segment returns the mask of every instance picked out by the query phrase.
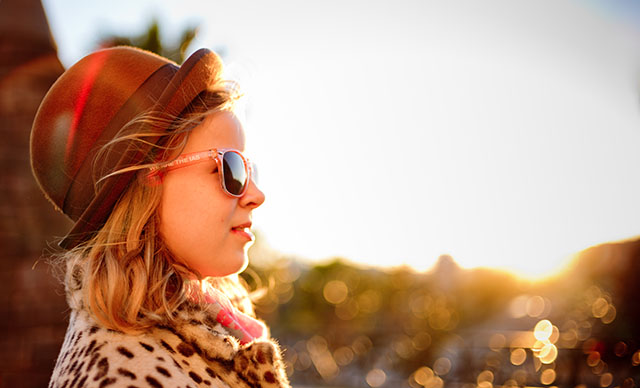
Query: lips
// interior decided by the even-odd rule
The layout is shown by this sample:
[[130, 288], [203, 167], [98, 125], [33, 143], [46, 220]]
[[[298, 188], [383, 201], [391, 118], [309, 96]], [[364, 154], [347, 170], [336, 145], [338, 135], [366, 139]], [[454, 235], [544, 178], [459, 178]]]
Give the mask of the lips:
[[232, 227], [232, 230], [239, 230], [246, 229], [250, 229], [252, 225], [252, 221], [251, 223], [250, 221], [245, 223]]
[[248, 240], [249, 241], [253, 241], [255, 238], [253, 234], [250, 229], [250, 228], [252, 224], [251, 222], [248, 222], [235, 226], [231, 228], [232, 233], [233, 233]]

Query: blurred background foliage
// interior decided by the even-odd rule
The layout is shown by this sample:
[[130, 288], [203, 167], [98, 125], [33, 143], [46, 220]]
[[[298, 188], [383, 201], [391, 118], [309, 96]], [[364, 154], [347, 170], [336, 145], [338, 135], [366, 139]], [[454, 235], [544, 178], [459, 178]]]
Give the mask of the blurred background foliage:
[[127, 36], [114, 34], [110, 34], [101, 39], [100, 47], [110, 47], [123, 45], [132, 46], [151, 51], [167, 58], [179, 64], [185, 60], [186, 51], [197, 34], [197, 27], [188, 27], [183, 30], [178, 41], [173, 43], [169, 43], [162, 39], [160, 28], [158, 21], [154, 19], [142, 34], [135, 36]]
[[570, 269], [546, 280], [530, 282], [499, 271], [481, 269], [467, 270], [459, 268], [451, 256], [443, 255], [431, 271], [422, 274], [403, 267], [386, 270], [357, 267], [340, 258], [319, 266], [277, 254], [258, 242], [251, 250], [251, 265], [243, 275], [252, 288], [266, 287], [267, 294], [257, 302], [258, 315], [267, 321], [274, 335], [284, 348], [287, 368], [293, 382], [307, 386], [382, 387], [422, 387], [437, 388], [452, 386], [490, 388], [494, 386], [635, 387], [640, 377], [640, 311], [637, 300], [640, 288], [637, 284], [639, 241], [593, 247], [579, 254]]

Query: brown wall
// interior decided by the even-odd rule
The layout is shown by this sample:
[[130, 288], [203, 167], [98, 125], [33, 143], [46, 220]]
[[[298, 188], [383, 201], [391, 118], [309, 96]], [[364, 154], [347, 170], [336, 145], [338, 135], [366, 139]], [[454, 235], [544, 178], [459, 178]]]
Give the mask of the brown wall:
[[55, 212], [50, 204], [45, 200], [31, 174], [29, 159], [29, 138], [31, 123], [41, 100], [50, 86], [64, 70], [57, 56], [40, 0], [2, 0], [0, 4], [0, 381], [0, 387], [41, 387], [46, 386], [66, 329], [67, 309], [61, 285], [55, 280], [43, 254], [47, 243], [68, 230], [69, 222], [64, 216]]

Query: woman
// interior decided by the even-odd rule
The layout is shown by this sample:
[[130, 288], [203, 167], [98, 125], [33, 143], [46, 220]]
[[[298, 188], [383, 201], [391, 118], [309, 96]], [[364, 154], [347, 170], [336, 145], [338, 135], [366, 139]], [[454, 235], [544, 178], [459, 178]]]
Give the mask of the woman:
[[71, 311], [69, 327], [50, 382], [51, 387], [289, 387], [277, 345], [271, 340], [263, 323], [255, 319], [246, 290], [239, 284], [237, 274], [247, 266], [246, 252], [254, 237], [250, 232], [252, 211], [263, 203], [264, 195], [252, 180], [256, 172], [242, 152], [245, 140], [242, 126], [233, 113], [233, 103], [238, 97], [233, 87], [221, 77], [222, 66], [217, 54], [205, 49], [195, 52], [181, 66], [145, 51], [122, 46], [92, 53], [68, 69], [52, 87], [39, 108], [31, 133], [31, 159], [33, 172], [47, 198], [76, 223], [60, 244], [65, 250], [59, 257], [66, 267], [65, 286]]

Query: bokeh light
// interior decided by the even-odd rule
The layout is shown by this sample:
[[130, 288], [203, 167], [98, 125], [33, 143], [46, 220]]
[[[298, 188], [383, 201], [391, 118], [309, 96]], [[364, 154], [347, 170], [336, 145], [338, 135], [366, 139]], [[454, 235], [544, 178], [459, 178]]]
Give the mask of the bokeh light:
[[640, 350], [634, 353], [632, 357], [632, 364], [633, 366], [637, 366], [640, 365]]
[[307, 342], [307, 350], [316, 369], [323, 379], [329, 381], [336, 377], [339, 371], [339, 369], [333, 357], [328, 348], [328, 343], [326, 339], [321, 336], [316, 335]]
[[366, 381], [370, 386], [374, 388], [379, 387], [385, 383], [386, 379], [386, 373], [381, 369], [376, 368], [369, 371], [366, 376]]
[[605, 373], [601, 375], [600, 382], [600, 387], [607, 387], [611, 385], [613, 381], [613, 375], [610, 373]]
[[542, 316], [545, 311], [545, 299], [540, 296], [532, 296], [527, 300], [525, 309], [527, 314], [531, 317], [538, 317]]
[[423, 366], [416, 371], [414, 372], [413, 377], [415, 381], [419, 384], [423, 386], [427, 386], [430, 380], [435, 377], [433, 370], [429, 367]]
[[325, 298], [328, 302], [336, 305], [342, 303], [347, 297], [348, 293], [348, 289], [346, 285], [343, 281], [337, 280], [331, 280], [324, 286], [323, 290], [323, 294]]
[[534, 335], [537, 340], [542, 341], [546, 341], [550, 338], [553, 331], [553, 326], [550, 321], [546, 320], [540, 320], [536, 325], [534, 329]]
[[558, 355], [558, 351], [556, 346], [552, 344], [545, 344], [543, 348], [542, 348], [537, 356], [543, 364], [550, 364], [555, 361]]
[[545, 385], [549, 385], [553, 383], [555, 381], [556, 377], [556, 373], [554, 369], [546, 369], [541, 373], [540, 378], [540, 382]]
[[334, 352], [334, 360], [335, 358], [337, 364], [341, 366], [345, 366], [351, 363], [354, 359], [355, 353], [350, 347], [344, 346], [339, 348]]
[[483, 383], [486, 383], [493, 384], [494, 378], [494, 373], [489, 370], [484, 370], [478, 375], [476, 380], [479, 386]]
[[448, 374], [451, 369], [452, 365], [450, 359], [445, 357], [441, 357], [435, 361], [433, 366], [433, 370], [437, 375], [442, 376]]
[[512, 350], [510, 356], [510, 360], [512, 364], [517, 366], [521, 365], [525, 362], [526, 358], [526, 351], [521, 348], [517, 348]]
[[605, 298], [599, 297], [593, 302], [592, 307], [592, 312], [593, 316], [597, 318], [601, 318], [605, 316], [609, 308], [609, 304]]

